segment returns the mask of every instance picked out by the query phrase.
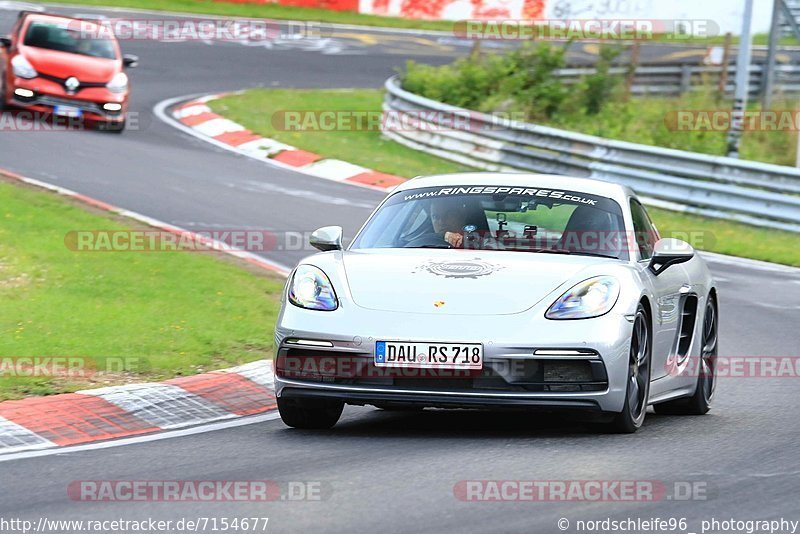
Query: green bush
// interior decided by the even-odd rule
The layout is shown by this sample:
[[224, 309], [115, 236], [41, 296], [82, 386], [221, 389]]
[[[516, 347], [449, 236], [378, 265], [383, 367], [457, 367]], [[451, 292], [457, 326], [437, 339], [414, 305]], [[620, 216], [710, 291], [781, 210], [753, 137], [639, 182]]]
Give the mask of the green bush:
[[554, 75], [554, 71], [565, 66], [565, 47], [537, 46], [528, 45], [520, 48], [511, 53], [508, 57], [510, 76], [500, 82], [501, 91], [522, 108], [530, 118], [551, 118], [561, 110], [570, 93], [567, 87]]
[[[623, 91], [623, 77], [608, 73], [621, 51], [620, 47], [601, 46], [595, 72], [571, 85], [554, 75], [555, 71], [565, 66], [565, 47], [544, 43], [524, 45], [504, 55], [474, 53], [469, 57], [441, 67], [436, 67], [409, 62], [402, 76], [403, 87], [408, 91], [457, 106], [487, 112], [521, 112], [527, 121], [593, 135], [651, 145], [718, 155], [726, 155], [726, 131], [672, 131], [666, 123], [667, 115], [677, 110], [710, 110], [732, 108], [731, 102], [723, 100], [710, 80], [703, 90], [691, 92], [679, 97], [644, 97], [628, 98]], [[797, 132], [765, 131], [744, 132], [741, 148], [741, 158], [794, 166], [797, 140]], [[795, 109], [798, 103], [786, 100], [774, 103], [773, 109]], [[750, 109], [757, 110], [759, 104], [751, 102]]]
[[581, 88], [578, 94], [581, 96], [584, 110], [587, 115], [596, 115], [602, 111], [612, 98], [613, 93], [619, 79], [608, 74], [613, 62], [621, 53], [621, 49], [617, 47], [603, 46], [600, 50], [599, 58], [596, 64], [596, 72], [585, 77], [581, 84]]
[[565, 55], [568, 46], [556, 46], [544, 43], [536, 44], [528, 43], [504, 55], [474, 53], [449, 65], [437, 67], [409, 62], [402, 76], [403, 86], [408, 91], [457, 106], [488, 112], [513, 110], [522, 111], [529, 120], [551, 119], [562, 113], [577, 109], [583, 109], [590, 115], [597, 114], [610, 99], [614, 89], [618, 84], [618, 77], [609, 75], [609, 68], [620, 50], [603, 45], [597, 71], [572, 87], [565, 85], [554, 72], [566, 66]]

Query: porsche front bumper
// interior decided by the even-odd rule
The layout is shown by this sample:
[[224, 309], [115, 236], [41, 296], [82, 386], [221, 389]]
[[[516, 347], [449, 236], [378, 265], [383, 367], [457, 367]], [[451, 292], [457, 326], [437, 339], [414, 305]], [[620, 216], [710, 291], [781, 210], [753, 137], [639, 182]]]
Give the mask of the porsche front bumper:
[[[331, 312], [308, 311], [287, 304], [282, 311], [276, 330], [275, 383], [278, 397], [321, 397], [340, 400], [350, 404], [411, 405], [442, 407], [574, 409], [617, 413], [622, 410], [625, 396], [632, 325], [622, 314], [613, 312], [594, 319], [563, 321], [553, 321], [533, 312], [510, 315], [475, 316], [432, 314], [413, 314], [367, 310], [349, 303], [347, 307]], [[385, 340], [454, 343], [482, 343], [484, 348], [483, 370], [479, 372], [444, 372], [374, 367], [375, 342]]]

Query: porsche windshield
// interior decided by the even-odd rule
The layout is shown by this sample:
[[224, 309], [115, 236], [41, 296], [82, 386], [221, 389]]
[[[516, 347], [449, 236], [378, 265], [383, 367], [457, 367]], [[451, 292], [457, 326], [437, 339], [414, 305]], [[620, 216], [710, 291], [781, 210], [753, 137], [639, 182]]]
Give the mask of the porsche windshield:
[[74, 28], [67, 25], [41, 22], [32, 22], [28, 28], [25, 37], [25, 45], [28, 46], [107, 59], [117, 59], [117, 54], [113, 40], [92, 37], [83, 32], [78, 25]]
[[578, 254], [628, 259], [622, 212], [618, 203], [611, 199], [574, 191], [496, 186], [456, 186], [430, 188], [399, 192], [390, 197], [370, 220], [351, 247], [355, 249], [394, 248], [454, 248]]

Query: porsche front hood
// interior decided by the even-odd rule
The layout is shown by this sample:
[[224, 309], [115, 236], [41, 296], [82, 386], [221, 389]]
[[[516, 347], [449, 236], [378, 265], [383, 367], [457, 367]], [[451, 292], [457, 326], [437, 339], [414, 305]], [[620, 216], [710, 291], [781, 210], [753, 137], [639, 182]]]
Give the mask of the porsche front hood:
[[[519, 313], [528, 310], [588, 266], [608, 259], [543, 253], [415, 249], [411, 250], [384, 250], [350, 251], [343, 253], [342, 259], [351, 294], [356, 305], [373, 310], [409, 313], [427, 313], [461, 315], [502, 315]], [[555, 300], [559, 295], [554, 294], [551, 298]]]

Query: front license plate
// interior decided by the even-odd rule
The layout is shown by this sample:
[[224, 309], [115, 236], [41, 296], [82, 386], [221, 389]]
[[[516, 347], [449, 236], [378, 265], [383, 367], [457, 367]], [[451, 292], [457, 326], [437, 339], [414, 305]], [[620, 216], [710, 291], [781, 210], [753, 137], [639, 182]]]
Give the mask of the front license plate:
[[375, 365], [379, 367], [396, 367], [446, 369], [482, 369], [483, 359], [483, 345], [476, 343], [465, 343], [461, 344], [387, 341], [377, 341], [375, 355]]
[[76, 107], [59, 105], [54, 107], [54, 114], [58, 116], [67, 117], [73, 117], [78, 118], [82, 116], [82, 110]]

